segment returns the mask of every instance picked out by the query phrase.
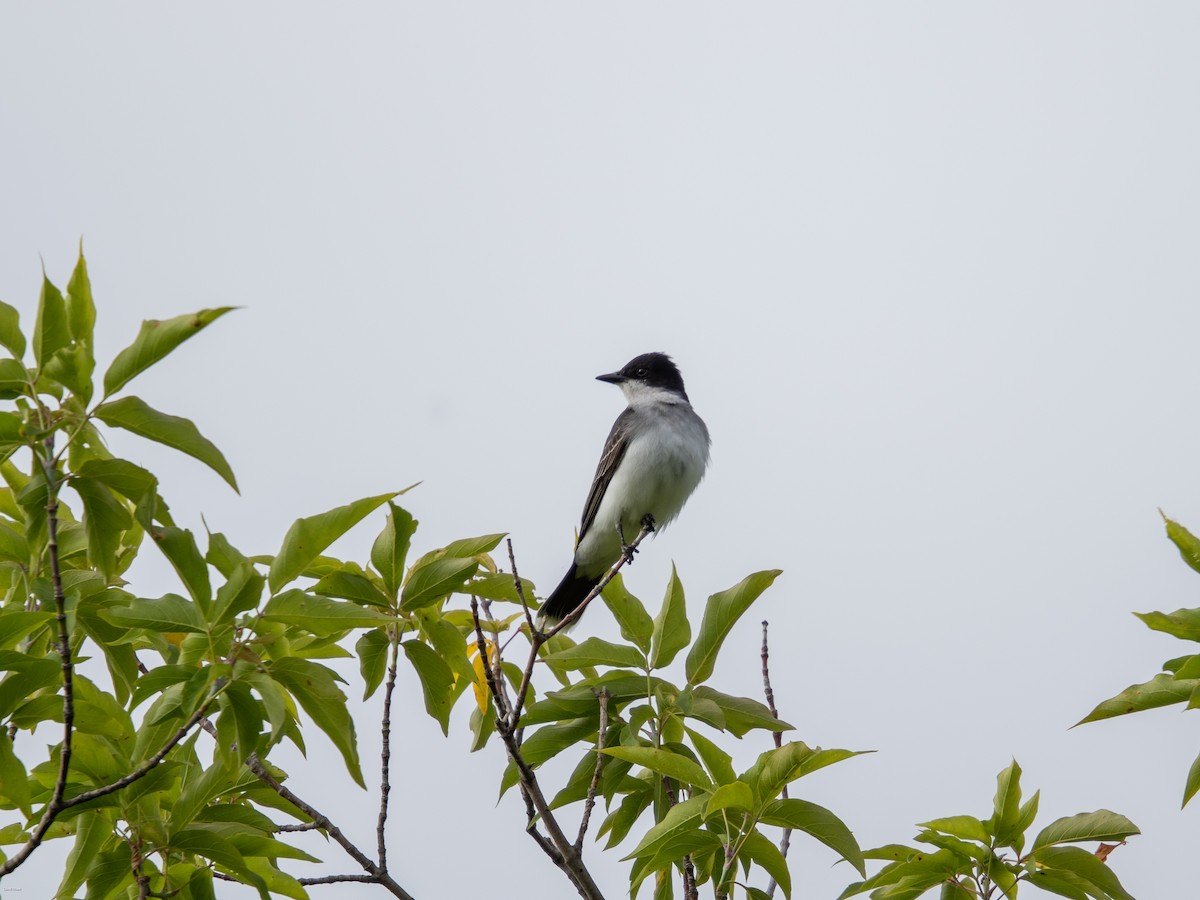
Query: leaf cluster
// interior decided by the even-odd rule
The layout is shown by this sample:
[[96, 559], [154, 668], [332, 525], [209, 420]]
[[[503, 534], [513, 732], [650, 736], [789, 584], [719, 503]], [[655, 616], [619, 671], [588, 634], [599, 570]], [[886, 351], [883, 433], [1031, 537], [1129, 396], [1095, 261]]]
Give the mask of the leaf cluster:
[[[540, 662], [562, 685], [530, 705], [520, 721], [526, 733], [520, 752], [533, 768], [582, 744], [587, 747], [569, 777], [550, 803], [551, 810], [590, 800], [593, 789], [608, 809], [598, 833], [610, 849], [626, 841], [639, 825], [646, 832], [623, 857], [631, 862], [630, 891], [636, 897], [644, 881], [654, 875], [655, 897], [672, 896], [672, 868], [692, 867], [696, 886], [710, 883], [717, 897], [733, 897], [739, 887], [751, 898], [766, 895], [745, 883], [752, 867], [765, 872], [790, 898], [793, 884], [784, 855], [763, 829], [793, 829], [807, 833], [862, 870], [864, 861], [852, 832], [833, 812], [806, 800], [781, 798], [789, 784], [808, 774], [856, 755], [853, 751], [819, 749], [795, 740], [761, 754], [752, 766], [738, 774], [731, 755], [709, 735], [722, 732], [740, 738], [753, 731], [770, 733], [794, 730], [758, 700], [726, 694], [709, 686], [721, 647], [737, 621], [781, 573], [771, 570], [756, 573], [707, 599], [694, 639], [683, 586], [674, 570], [655, 618], [616, 575], [603, 590], [602, 599], [620, 626], [623, 644], [590, 637], [577, 644], [560, 633], [551, 639]], [[500, 785], [502, 794], [519, 781], [518, 765], [511, 760]], [[668, 680], [668, 670], [684, 650], [682, 681]], [[606, 732], [600, 740], [601, 693], [605, 699]], [[493, 716], [489, 699], [481, 706], [481, 716]], [[597, 776], [597, 751], [603, 756]]]
[[1038, 813], [1040, 791], [1023, 802], [1020, 784], [1021, 770], [1015, 760], [998, 775], [992, 814], [986, 820], [967, 815], [948, 816], [921, 823], [915, 840], [926, 847], [891, 844], [865, 851], [865, 858], [886, 862], [878, 874], [848, 887], [838, 900], [869, 892], [872, 900], [911, 900], [939, 888], [941, 900], [970, 900], [1017, 897], [1018, 886], [1025, 883], [1070, 900], [1134, 900], [1105, 861], [1112, 846], [1104, 844], [1095, 853], [1072, 844], [1095, 841], [1123, 842], [1140, 831], [1125, 817], [1104, 809], [1057, 819], [1038, 832], [1026, 854], [1027, 835]]
[[[1118, 694], [1100, 703], [1077, 725], [1167, 706], [1182, 704], [1188, 710], [1200, 708], [1200, 652], [1171, 658], [1163, 663], [1163, 671], [1147, 681], [1129, 686]], [[1200, 643], [1200, 608], [1183, 608], [1170, 612], [1134, 613], [1150, 629], [1168, 634], [1181, 640]], [[1167, 537], [1177, 548], [1183, 561], [1194, 571], [1200, 572], [1200, 540], [1182, 525], [1163, 515]], [[1200, 754], [1192, 764], [1186, 777], [1181, 805], [1185, 807], [1200, 789]]]

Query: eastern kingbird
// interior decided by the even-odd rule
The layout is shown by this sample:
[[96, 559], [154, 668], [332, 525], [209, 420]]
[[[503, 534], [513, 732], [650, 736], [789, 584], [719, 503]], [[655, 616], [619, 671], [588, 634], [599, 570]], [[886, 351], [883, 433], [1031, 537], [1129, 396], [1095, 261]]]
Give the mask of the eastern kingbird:
[[620, 386], [629, 404], [616, 419], [605, 444], [583, 512], [574, 559], [566, 575], [540, 608], [542, 622], [557, 623], [578, 607], [623, 553], [625, 539], [633, 540], [644, 524], [660, 530], [676, 517], [704, 474], [709, 458], [710, 437], [704, 423], [691, 407], [679, 370], [667, 355], [655, 352], [638, 355], [617, 372], [598, 376], [598, 380]]

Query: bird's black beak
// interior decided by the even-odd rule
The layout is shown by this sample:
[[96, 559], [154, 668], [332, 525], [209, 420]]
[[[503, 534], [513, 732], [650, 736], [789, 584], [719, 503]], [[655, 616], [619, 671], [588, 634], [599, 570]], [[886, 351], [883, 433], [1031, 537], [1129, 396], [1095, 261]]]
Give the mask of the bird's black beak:
[[612, 372], [614, 373], [602, 374], [595, 379], [612, 384], [621, 384], [628, 379], [619, 372]]

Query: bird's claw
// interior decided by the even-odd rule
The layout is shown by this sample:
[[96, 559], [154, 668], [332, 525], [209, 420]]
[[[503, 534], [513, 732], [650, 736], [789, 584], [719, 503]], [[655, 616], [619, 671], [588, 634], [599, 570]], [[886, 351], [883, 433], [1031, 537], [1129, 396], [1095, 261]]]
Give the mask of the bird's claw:
[[653, 515], [648, 512], [642, 519], [642, 526], [651, 533], [655, 533], [655, 519]]
[[634, 556], [638, 551], [639, 548], [628, 543], [625, 538], [622, 524], [618, 522], [617, 528], [620, 541], [622, 556], [626, 564], [632, 564], [634, 560]]

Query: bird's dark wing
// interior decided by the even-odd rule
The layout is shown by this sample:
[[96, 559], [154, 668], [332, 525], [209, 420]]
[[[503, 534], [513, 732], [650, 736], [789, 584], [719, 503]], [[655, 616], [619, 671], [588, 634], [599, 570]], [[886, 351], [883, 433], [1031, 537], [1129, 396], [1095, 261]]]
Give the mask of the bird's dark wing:
[[618, 416], [607, 438], [584, 509], [579, 536], [580, 541], [590, 528], [596, 516], [605, 493], [628, 447], [633, 416], [632, 409], [627, 408]]

